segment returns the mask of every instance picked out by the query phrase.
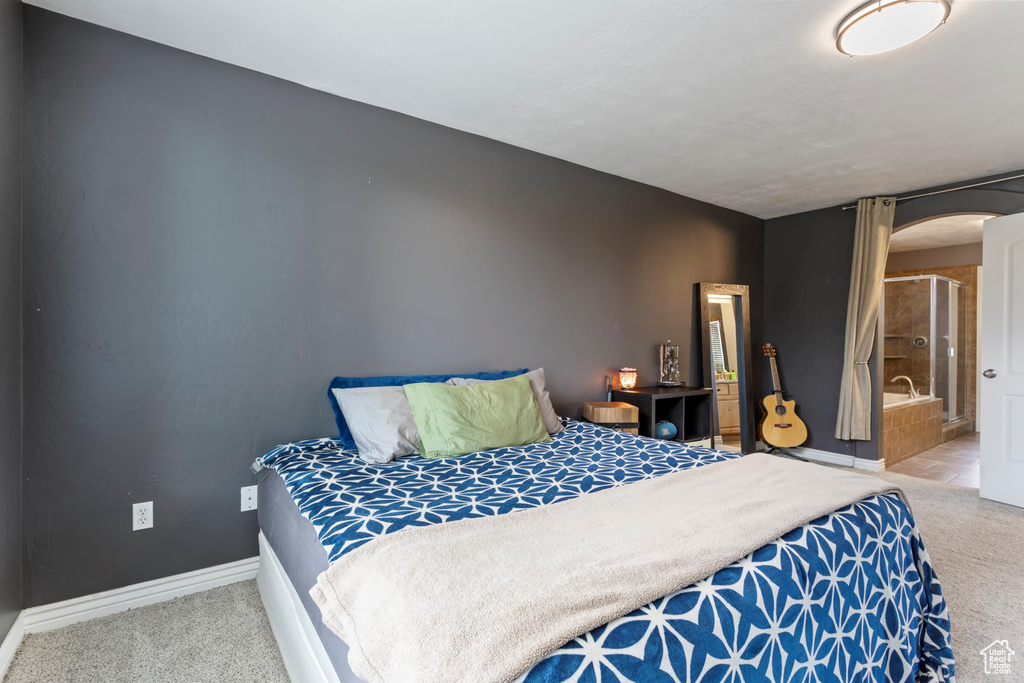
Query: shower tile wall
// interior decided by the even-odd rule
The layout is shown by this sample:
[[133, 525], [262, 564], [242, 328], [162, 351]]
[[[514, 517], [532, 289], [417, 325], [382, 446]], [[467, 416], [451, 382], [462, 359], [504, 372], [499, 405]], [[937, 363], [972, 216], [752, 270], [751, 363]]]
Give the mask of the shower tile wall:
[[917, 336], [930, 340], [931, 327], [930, 310], [930, 282], [926, 280], [885, 283], [885, 337], [884, 366], [886, 391], [906, 393], [906, 382], [890, 383], [891, 378], [902, 375], [910, 377], [915, 387], [924, 395], [930, 391], [931, 369], [930, 342], [923, 347], [915, 347], [912, 342]]
[[[906, 277], [918, 275], [938, 275], [962, 282], [966, 287], [966, 348], [962, 350], [966, 357], [965, 385], [966, 397], [965, 420], [945, 426], [943, 440], [947, 442], [974, 431], [978, 415], [977, 403], [977, 300], [978, 266], [958, 266], [887, 272], [886, 277]], [[908, 306], [908, 315], [916, 311], [916, 301], [912, 295], [904, 294], [901, 298], [898, 286], [911, 283], [886, 283], [886, 334], [901, 334], [892, 330], [890, 320], [890, 296], [896, 296], [898, 302], [894, 306], [904, 303]], [[885, 361], [886, 387], [890, 386], [888, 380], [896, 375], [905, 374], [912, 377], [916, 387], [919, 379], [913, 375], [914, 369], [912, 362], [892, 365], [888, 357]], [[894, 340], [887, 338], [885, 356], [900, 355], [908, 340]], [[893, 320], [892, 325], [909, 325], [909, 319]], [[930, 329], [925, 323], [923, 335], [927, 337]], [[924, 383], [922, 393], [927, 392], [928, 384]], [[918, 287], [925, 288], [927, 283], [923, 281]], [[888, 373], [897, 370], [910, 370], [910, 372], [898, 372]], [[899, 317], [898, 309], [891, 314]], [[928, 372], [926, 360], [924, 375]], [[905, 341], [901, 346], [897, 341]]]

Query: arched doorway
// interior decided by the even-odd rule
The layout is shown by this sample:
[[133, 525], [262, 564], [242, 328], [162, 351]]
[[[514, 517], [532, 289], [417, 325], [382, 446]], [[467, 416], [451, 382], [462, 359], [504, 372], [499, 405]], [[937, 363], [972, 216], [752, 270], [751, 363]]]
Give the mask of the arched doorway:
[[978, 364], [982, 223], [996, 213], [952, 212], [908, 220], [894, 228], [887, 268], [880, 323], [879, 383], [882, 388], [882, 429], [880, 446], [888, 470], [961, 485], [978, 487], [980, 452], [978, 433]]

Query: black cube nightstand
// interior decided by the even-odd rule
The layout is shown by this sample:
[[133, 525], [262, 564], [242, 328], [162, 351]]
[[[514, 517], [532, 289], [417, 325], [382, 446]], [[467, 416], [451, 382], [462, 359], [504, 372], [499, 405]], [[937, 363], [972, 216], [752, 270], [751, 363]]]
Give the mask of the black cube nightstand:
[[629, 403], [639, 408], [639, 435], [653, 437], [655, 433], [655, 425], [659, 422], [665, 420], [673, 423], [677, 429], [677, 435], [674, 440], [682, 442], [703, 439], [710, 439], [710, 447], [714, 448], [715, 442], [712, 424], [713, 390], [708, 388], [651, 386], [625, 390], [613, 390], [611, 400]]

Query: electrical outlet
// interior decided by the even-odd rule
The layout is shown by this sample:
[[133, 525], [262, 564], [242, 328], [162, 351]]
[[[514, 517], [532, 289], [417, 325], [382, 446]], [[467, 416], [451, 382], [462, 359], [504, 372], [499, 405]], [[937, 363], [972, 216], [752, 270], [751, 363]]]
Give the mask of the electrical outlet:
[[153, 527], [153, 501], [133, 504], [133, 531], [151, 528]]
[[241, 487], [241, 511], [247, 511], [256, 510], [258, 502], [257, 498], [258, 494], [257, 493], [258, 487], [256, 486]]

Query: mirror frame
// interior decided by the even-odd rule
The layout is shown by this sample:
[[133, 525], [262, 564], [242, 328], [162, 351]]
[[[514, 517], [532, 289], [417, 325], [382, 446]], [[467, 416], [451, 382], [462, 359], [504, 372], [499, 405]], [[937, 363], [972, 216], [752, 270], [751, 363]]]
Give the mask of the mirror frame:
[[740, 297], [740, 306], [736, 307], [736, 313], [739, 317], [736, 328], [740, 336], [739, 342], [743, 349], [738, 374], [741, 452], [745, 454], [755, 451], [756, 445], [756, 438], [753, 397], [752, 392], [752, 342], [750, 330], [749, 299], [749, 287], [745, 285], [710, 283], [700, 283], [698, 287], [701, 320], [703, 361], [702, 385], [713, 390], [712, 431], [718, 433], [717, 391], [715, 387], [712, 361], [708, 295], [720, 295]]

